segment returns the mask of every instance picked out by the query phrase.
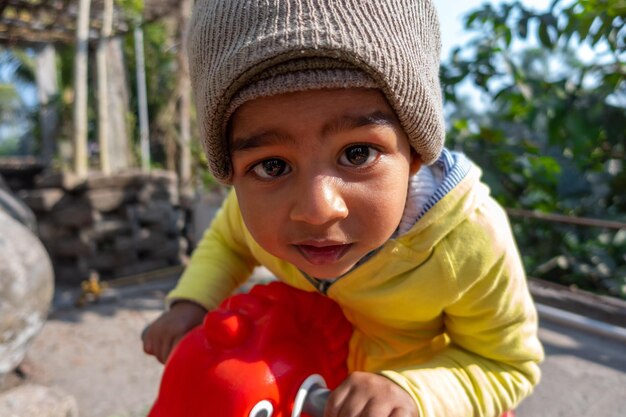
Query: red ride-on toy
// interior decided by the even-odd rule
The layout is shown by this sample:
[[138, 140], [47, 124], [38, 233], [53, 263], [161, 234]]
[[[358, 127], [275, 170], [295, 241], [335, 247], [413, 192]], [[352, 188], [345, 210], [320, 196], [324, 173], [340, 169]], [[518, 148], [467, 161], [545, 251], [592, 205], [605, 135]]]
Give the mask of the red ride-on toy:
[[148, 417], [278, 417], [321, 416], [328, 391], [339, 385], [347, 375], [346, 361], [352, 329], [338, 305], [328, 298], [316, 293], [302, 291], [278, 282], [254, 287], [249, 293], [232, 296], [223, 302], [219, 308], [206, 314], [203, 324], [184, 337], [172, 353], [166, 364], [158, 397]]

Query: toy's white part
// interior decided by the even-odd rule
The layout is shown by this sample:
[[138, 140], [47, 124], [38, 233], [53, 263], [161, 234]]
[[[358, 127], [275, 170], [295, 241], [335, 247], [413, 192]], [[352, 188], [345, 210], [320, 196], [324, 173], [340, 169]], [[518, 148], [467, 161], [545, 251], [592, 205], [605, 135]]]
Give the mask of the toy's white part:
[[297, 392], [291, 417], [300, 417], [303, 409], [306, 398], [312, 388], [316, 386], [319, 387], [327, 387], [326, 383], [324, 379], [321, 375], [317, 374], [312, 374], [304, 380]]
[[[248, 417], [272, 417], [274, 410], [272, 403], [267, 400], [262, 400], [256, 404], [250, 412]], [[264, 412], [264, 414], [260, 414]]]

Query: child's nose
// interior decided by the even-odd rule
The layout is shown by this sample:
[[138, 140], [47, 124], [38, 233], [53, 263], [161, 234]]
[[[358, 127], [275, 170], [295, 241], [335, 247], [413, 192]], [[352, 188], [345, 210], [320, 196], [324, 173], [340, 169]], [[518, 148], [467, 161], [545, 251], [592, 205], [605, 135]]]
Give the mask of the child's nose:
[[290, 215], [292, 220], [304, 222], [315, 225], [320, 225], [346, 218], [348, 214], [348, 209], [342, 193], [342, 185], [337, 178], [330, 176], [317, 176], [301, 186], [303, 187], [295, 193], [292, 208]]

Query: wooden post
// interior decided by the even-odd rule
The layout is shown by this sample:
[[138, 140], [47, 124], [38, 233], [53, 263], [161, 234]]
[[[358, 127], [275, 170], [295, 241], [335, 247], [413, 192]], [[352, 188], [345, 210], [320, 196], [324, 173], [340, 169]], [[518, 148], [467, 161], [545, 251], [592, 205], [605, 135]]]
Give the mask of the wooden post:
[[107, 96], [108, 102], [108, 127], [109, 162], [112, 172], [116, 172], [127, 169], [133, 165], [133, 153], [131, 148], [129, 126], [127, 118], [130, 111], [129, 106], [129, 86], [127, 68], [124, 57], [122, 39], [119, 37], [112, 37], [107, 43], [107, 82], [108, 92]]
[[141, 162], [142, 170], [148, 172], [150, 169], [150, 162], [149, 129], [147, 103], [147, 93], [145, 71], [144, 49], [143, 32], [141, 25], [138, 24], [134, 30], [134, 41], [136, 61], [137, 90], [138, 98], [138, 107], [140, 131]]
[[179, 26], [181, 29], [181, 47], [178, 56], [179, 65], [180, 99], [180, 162], [179, 183], [181, 194], [189, 197], [191, 193], [191, 150], [190, 146], [191, 130], [191, 92], [187, 48], [187, 44], [189, 25], [193, 4], [193, 0], [181, 0], [180, 5], [180, 21]]
[[88, 38], [89, 32], [90, 0], [80, 0], [79, 5], [78, 18], [76, 34], [76, 51], [74, 63], [74, 111], [73, 115], [74, 129], [74, 171], [79, 178], [86, 178], [88, 173], [87, 132], [87, 114], [88, 98], [87, 94], [88, 56]]
[[98, 81], [98, 136], [100, 148], [100, 167], [103, 173], [107, 175], [111, 174], [109, 136], [109, 111], [108, 88], [107, 55], [107, 49], [112, 30], [113, 0], [104, 0], [103, 21], [97, 52], [97, 65], [98, 69], [97, 73]]
[[35, 74], [38, 93], [39, 107], [39, 118], [41, 130], [41, 156], [46, 166], [50, 166], [56, 150], [56, 136], [58, 132], [58, 96], [59, 98], [58, 76], [56, 62], [56, 51], [53, 44], [48, 43], [44, 45], [37, 51]]

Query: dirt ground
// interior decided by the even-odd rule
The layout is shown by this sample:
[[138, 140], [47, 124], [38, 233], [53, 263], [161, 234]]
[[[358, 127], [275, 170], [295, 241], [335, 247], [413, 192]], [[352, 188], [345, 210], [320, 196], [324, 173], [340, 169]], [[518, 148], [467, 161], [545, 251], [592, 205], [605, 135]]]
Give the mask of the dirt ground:
[[80, 417], [142, 417], [146, 415], [157, 394], [163, 366], [143, 353], [140, 338], [141, 330], [162, 312], [164, 294], [175, 284], [175, 278], [170, 278], [158, 282], [110, 292], [101, 302], [88, 305], [82, 308], [74, 308], [73, 303], [77, 294], [70, 290], [58, 290], [55, 308], [39, 335], [34, 340], [21, 369], [24, 373], [24, 381], [59, 389], [75, 397], [78, 405]]

